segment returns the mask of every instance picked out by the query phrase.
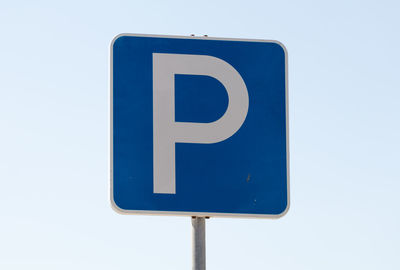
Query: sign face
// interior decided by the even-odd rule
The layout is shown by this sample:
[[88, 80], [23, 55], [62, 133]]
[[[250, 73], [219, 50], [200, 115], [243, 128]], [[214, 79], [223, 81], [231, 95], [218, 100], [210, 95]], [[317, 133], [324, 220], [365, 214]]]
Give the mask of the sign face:
[[124, 213], [213, 216], [281, 217], [289, 209], [288, 124], [287, 101], [287, 57], [285, 48], [276, 41], [229, 39], [202, 37], [157, 36], [125, 34], [116, 37], [111, 44], [111, 199], [114, 209]]

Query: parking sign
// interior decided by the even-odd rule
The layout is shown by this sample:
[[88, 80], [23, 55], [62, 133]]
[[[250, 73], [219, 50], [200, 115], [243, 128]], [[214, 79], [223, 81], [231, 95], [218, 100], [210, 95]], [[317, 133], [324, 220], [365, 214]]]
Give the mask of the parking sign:
[[115, 210], [125, 213], [210, 216], [279, 217], [287, 212], [289, 205], [289, 166], [287, 90], [287, 53], [283, 45], [275, 41], [214, 38], [123, 34], [116, 37], [111, 45], [111, 200]]

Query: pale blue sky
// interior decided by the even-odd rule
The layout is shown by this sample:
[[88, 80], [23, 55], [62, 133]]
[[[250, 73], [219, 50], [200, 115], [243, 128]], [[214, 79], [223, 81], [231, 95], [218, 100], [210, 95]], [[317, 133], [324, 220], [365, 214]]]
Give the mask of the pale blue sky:
[[108, 88], [109, 42], [119, 33], [138, 33], [184, 35], [194, 34], [221, 37], [277, 39], [286, 45], [289, 57], [290, 144], [291, 158], [291, 210], [280, 220], [214, 218], [207, 221], [207, 269], [400, 269], [399, 253], [400, 249], [400, 182], [399, 163], [400, 69], [399, 4], [395, 1], [113, 1], [106, 2], [60, 1], [2, 1], [0, 11], [0, 121], [2, 128], [0, 135], [0, 269], [191, 269], [191, 227], [189, 218], [177, 217], [126, 216], [117, 214], [111, 209], [108, 197]]

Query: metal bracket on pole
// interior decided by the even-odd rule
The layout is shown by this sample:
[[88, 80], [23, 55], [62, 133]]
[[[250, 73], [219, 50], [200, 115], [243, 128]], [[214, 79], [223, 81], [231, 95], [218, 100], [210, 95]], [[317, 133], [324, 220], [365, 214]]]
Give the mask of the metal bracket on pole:
[[195, 270], [205, 270], [206, 268], [206, 260], [205, 237], [205, 217], [199, 217], [193, 216], [191, 221], [192, 223], [192, 257], [193, 265], [192, 269]]

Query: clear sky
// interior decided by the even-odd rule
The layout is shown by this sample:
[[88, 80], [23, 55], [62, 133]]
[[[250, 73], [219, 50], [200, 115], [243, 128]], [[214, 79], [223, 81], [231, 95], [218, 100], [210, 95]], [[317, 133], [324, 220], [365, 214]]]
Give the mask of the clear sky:
[[191, 226], [189, 217], [159, 217], [119, 215], [112, 210], [109, 203], [108, 160], [109, 45], [113, 37], [120, 33], [138, 33], [184, 35], [197, 34], [218, 37], [277, 39], [286, 45], [289, 57], [289, 84], [291, 179], [291, 210], [280, 220], [214, 218], [207, 221], [207, 269], [400, 269], [400, 200], [399, 145], [400, 131], [400, 68], [399, 1], [143, 1], [2, 1], [0, 11], [0, 124], [0, 269], [191, 269]]

